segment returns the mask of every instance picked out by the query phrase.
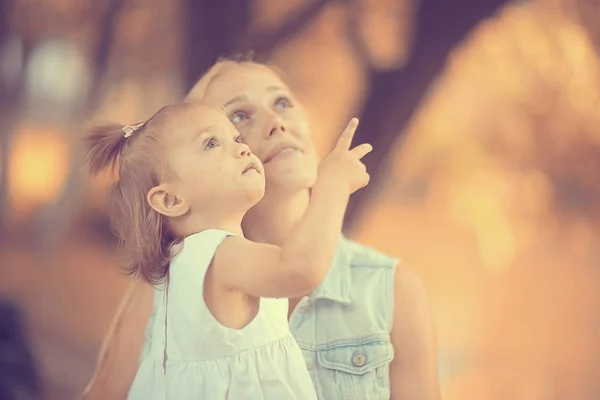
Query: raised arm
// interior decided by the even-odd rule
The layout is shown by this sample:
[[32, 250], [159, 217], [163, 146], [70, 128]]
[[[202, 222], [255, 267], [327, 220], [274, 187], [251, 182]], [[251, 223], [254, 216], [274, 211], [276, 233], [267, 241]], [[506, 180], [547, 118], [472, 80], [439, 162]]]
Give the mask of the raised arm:
[[91, 380], [81, 396], [81, 400], [118, 400], [125, 399], [137, 371], [141, 351], [144, 340], [144, 333], [153, 305], [153, 287], [140, 279], [133, 282], [123, 298], [113, 319], [101, 348], [96, 368]]
[[335, 148], [320, 164], [318, 178], [312, 190], [310, 203], [303, 217], [292, 231], [282, 247], [251, 242], [243, 238], [233, 237], [227, 238], [217, 251], [213, 263], [213, 275], [216, 280], [229, 289], [241, 291], [255, 297], [296, 297], [311, 291], [323, 280], [333, 259], [340, 236], [343, 219], [350, 194], [366, 185], [370, 179], [360, 159], [372, 150], [369, 144], [360, 145], [350, 150], [351, 141], [358, 124], [358, 119], [352, 119], [340, 137]]

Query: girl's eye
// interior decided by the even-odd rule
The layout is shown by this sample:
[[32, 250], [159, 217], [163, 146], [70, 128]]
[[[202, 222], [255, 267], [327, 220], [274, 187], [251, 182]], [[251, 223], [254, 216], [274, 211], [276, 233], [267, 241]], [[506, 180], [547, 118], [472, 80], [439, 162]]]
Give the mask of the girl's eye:
[[229, 118], [233, 125], [237, 126], [244, 122], [244, 121], [248, 119], [248, 115], [246, 112], [242, 111], [236, 111], [232, 113], [230, 113]]
[[234, 138], [235, 142], [240, 143], [245, 143], [245, 139], [246, 139], [244, 135], [240, 134]]
[[205, 149], [210, 149], [215, 148], [219, 146], [219, 142], [214, 138], [209, 138], [205, 143]]
[[288, 97], [284, 96], [280, 96], [275, 102], [275, 107], [278, 108], [289, 108], [293, 106], [291, 101]]

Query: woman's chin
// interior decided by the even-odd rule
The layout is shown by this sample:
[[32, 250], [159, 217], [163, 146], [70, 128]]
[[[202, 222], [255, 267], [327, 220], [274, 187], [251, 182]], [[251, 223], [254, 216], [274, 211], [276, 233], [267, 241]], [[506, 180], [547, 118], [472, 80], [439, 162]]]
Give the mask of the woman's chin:
[[312, 188], [316, 180], [317, 175], [316, 172], [316, 168], [314, 171], [307, 169], [302, 171], [288, 171], [290, 172], [285, 174], [269, 175], [267, 172], [267, 191], [271, 193], [274, 192], [287, 193], [305, 190]]

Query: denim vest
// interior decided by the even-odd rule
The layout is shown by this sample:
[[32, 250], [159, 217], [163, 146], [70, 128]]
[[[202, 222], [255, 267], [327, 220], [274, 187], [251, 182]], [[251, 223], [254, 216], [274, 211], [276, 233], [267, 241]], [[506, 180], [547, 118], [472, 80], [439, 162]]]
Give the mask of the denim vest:
[[[300, 300], [290, 319], [290, 329], [301, 348], [319, 400], [386, 400], [390, 398], [389, 365], [395, 355], [390, 339], [393, 317], [394, 268], [399, 261], [342, 237], [329, 272], [321, 285], [310, 295]], [[150, 348], [155, 315], [154, 310], [146, 329], [146, 338], [142, 354], [142, 360]]]
[[377, 400], [390, 398], [389, 365], [395, 354], [389, 338], [393, 322], [394, 271], [397, 260], [342, 237], [332, 265], [324, 281], [311, 295], [301, 300], [290, 318], [290, 328], [303, 352], [314, 385], [320, 400]]

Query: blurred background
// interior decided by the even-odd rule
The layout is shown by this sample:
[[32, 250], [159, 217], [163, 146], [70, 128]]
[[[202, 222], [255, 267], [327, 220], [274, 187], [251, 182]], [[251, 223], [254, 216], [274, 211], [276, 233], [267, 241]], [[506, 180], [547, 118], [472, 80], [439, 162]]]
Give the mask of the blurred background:
[[[315, 142], [323, 155], [351, 116], [361, 117], [357, 141], [370, 141], [376, 150], [365, 160], [373, 178], [370, 186], [353, 197], [344, 230], [350, 237], [400, 258], [421, 277], [428, 291], [438, 335], [442, 394], [446, 400], [600, 400], [600, 0], [345, 0], [244, 1], [240, 0], [37, 0], [0, 1], [0, 297], [5, 303], [0, 340], [23, 344], [3, 347], [0, 371], [12, 371], [14, 383], [26, 376], [27, 360], [32, 359], [38, 374], [20, 384], [50, 400], [74, 399], [90, 378], [102, 338], [129, 282], [120, 272], [104, 207], [109, 176], [89, 180], [82, 166], [81, 129], [89, 123], [115, 122], [134, 123], [150, 116], [161, 106], [181, 98], [218, 56], [250, 50], [278, 66], [310, 114]], [[9, 347], [21, 365], [6, 361]]]

